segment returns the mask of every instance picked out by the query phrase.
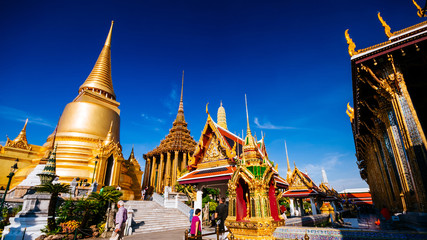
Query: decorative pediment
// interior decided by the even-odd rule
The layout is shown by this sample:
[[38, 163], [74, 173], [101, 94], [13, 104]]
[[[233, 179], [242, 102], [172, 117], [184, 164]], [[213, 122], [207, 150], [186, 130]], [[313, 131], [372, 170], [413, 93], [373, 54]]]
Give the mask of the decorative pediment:
[[289, 183], [289, 189], [310, 189], [314, 187], [314, 186], [310, 178], [303, 173], [297, 168], [295, 166], [295, 168], [291, 176], [291, 180]]
[[230, 147], [230, 146], [226, 139], [222, 135], [217, 126], [213, 121], [209, 114], [207, 120], [199, 141], [196, 148], [193, 157], [195, 158], [190, 158], [190, 162], [188, 162], [193, 164], [193, 168], [196, 168], [198, 164], [205, 163], [220, 161], [227, 161], [225, 164], [228, 164], [228, 161], [231, 161], [236, 155], [235, 145]]
[[6, 145], [4, 146], [8, 147], [17, 148], [27, 150], [31, 150], [31, 148], [28, 144], [26, 140], [10, 140], [8, 137], [6, 143]]

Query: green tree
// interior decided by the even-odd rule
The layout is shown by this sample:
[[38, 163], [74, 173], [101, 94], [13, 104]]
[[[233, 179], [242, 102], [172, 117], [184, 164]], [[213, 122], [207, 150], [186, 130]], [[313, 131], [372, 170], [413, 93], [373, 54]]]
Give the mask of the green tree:
[[53, 184], [50, 182], [37, 186], [35, 191], [40, 192], [49, 193], [51, 196], [49, 203], [48, 210], [48, 228], [49, 232], [53, 232], [56, 228], [55, 216], [57, 203], [59, 194], [62, 193], [68, 193], [70, 190], [69, 185], [58, 183]]

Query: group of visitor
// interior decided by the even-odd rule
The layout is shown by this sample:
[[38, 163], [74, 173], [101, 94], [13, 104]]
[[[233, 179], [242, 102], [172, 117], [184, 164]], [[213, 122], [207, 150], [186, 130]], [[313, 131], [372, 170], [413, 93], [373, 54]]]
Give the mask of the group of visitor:
[[[219, 228], [219, 232], [223, 234], [226, 231], [224, 223], [228, 215], [228, 206], [225, 201], [225, 197], [221, 197], [218, 205], [216, 208], [214, 215], [216, 222]], [[190, 217], [189, 219], [191, 224], [190, 227], [190, 235], [194, 237], [199, 236], [197, 239], [201, 239], [202, 230], [201, 223], [200, 215], [201, 213], [201, 209], [196, 209], [192, 208], [189, 213]], [[220, 239], [223, 239], [222, 235]]]

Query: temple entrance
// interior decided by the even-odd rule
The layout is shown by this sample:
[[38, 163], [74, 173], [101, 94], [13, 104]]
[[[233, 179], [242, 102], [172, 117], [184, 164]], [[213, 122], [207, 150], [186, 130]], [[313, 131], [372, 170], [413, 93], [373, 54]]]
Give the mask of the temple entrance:
[[243, 178], [239, 178], [238, 184], [236, 188], [236, 221], [241, 221], [246, 219], [250, 217], [250, 196], [248, 184], [245, 182]]
[[107, 161], [106, 174], [105, 172], [104, 186], [110, 186], [111, 182], [112, 174], [113, 171], [114, 159], [112, 154], [108, 159]]

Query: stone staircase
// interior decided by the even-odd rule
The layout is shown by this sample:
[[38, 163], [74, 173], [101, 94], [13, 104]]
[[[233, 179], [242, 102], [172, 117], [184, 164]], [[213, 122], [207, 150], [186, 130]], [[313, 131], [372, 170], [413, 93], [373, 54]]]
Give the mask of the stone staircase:
[[124, 206], [128, 209], [134, 209], [134, 217], [132, 226], [133, 230], [133, 234], [138, 233], [144, 233], [159, 232], [173, 230], [177, 230], [182, 229], [184, 236], [184, 231], [189, 228], [190, 225], [188, 217], [187, 217], [177, 209], [165, 208], [157, 203], [153, 201], [127, 201]]

